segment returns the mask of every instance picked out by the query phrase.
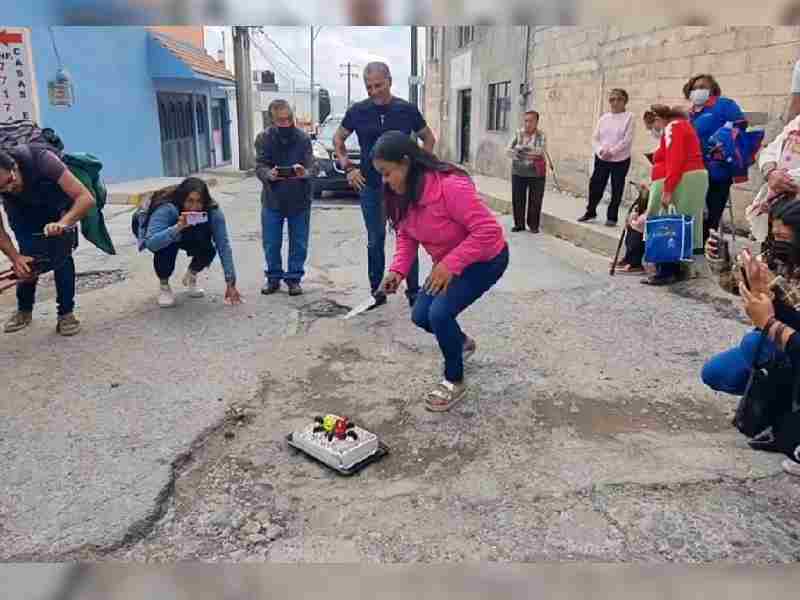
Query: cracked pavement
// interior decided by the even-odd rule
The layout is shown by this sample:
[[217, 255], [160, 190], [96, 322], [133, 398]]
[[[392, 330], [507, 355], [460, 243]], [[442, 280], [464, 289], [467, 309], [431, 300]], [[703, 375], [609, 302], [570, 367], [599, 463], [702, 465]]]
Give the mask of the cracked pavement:
[[[129, 233], [130, 214], [124, 211], [110, 220], [120, 255], [105, 258], [84, 243], [77, 259], [79, 272], [101, 271], [107, 278], [80, 291], [78, 309], [85, 331], [70, 340], [55, 336], [52, 291], [43, 288], [32, 329], [5, 338], [0, 363], [8, 382], [0, 420], [0, 451], [6, 468], [0, 482], [1, 559], [9, 561], [69, 559], [160, 561], [409, 562], [576, 560], [653, 563], [682, 562], [790, 563], [800, 559], [800, 481], [781, 473], [779, 456], [751, 451], [729, 424], [735, 400], [704, 389], [698, 375], [705, 358], [736, 343], [746, 329], [737, 306], [693, 281], [672, 292], [639, 285], [637, 278], [607, 276], [607, 260], [552, 237], [510, 233], [511, 263], [505, 278], [461, 317], [463, 328], [478, 341], [478, 351], [467, 367], [468, 398], [451, 413], [429, 414], [419, 401], [441, 374], [440, 356], [434, 339], [412, 325], [403, 296], [348, 322], [339, 317], [365, 297], [366, 249], [360, 212], [354, 205], [325, 203], [313, 210], [310, 266], [303, 297], [259, 296], [262, 263], [256, 179], [226, 183], [214, 189], [229, 222], [245, 305], [235, 308], [222, 305], [223, 281], [218, 261], [204, 284], [210, 295], [197, 301], [180, 296], [178, 308], [159, 310], [150, 254], [137, 254]], [[286, 446], [285, 436], [325, 411], [344, 414], [380, 435], [392, 453], [354, 478], [341, 478]], [[0, 296], [0, 318], [14, 307], [11, 296]]]

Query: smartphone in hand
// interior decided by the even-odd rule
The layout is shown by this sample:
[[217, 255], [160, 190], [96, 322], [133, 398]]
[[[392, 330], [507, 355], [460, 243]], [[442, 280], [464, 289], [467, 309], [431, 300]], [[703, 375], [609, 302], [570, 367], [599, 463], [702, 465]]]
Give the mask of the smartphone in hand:
[[188, 225], [196, 225], [208, 222], [208, 217], [207, 212], [186, 212], [186, 221]]
[[296, 173], [294, 167], [290, 166], [278, 166], [276, 167], [278, 174], [278, 176], [282, 178], [290, 178], [295, 177]]

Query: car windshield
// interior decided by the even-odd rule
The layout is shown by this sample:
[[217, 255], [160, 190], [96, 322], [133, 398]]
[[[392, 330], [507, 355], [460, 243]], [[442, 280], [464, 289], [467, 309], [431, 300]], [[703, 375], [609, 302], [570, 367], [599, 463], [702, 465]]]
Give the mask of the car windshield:
[[[327, 121], [321, 128], [318, 137], [320, 141], [326, 145], [333, 146], [333, 138], [336, 131], [341, 124], [341, 120], [337, 119]], [[353, 151], [359, 150], [359, 147], [357, 135], [353, 132], [347, 139], [345, 144], [347, 149]]]

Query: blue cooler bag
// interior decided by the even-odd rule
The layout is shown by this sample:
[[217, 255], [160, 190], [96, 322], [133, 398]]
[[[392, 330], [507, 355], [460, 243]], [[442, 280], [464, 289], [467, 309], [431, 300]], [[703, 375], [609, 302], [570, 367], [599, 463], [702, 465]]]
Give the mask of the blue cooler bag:
[[676, 214], [672, 207], [669, 214], [654, 216], [647, 219], [645, 229], [645, 261], [651, 263], [665, 263], [690, 262], [693, 258], [693, 235], [694, 217]]

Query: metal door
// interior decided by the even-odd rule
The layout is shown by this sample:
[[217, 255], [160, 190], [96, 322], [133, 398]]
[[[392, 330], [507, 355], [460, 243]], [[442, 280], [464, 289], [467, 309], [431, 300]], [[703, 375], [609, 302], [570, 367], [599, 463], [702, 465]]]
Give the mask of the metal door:
[[164, 93], [158, 92], [157, 97], [162, 147], [162, 157], [165, 175], [169, 177], [185, 177], [197, 171], [197, 163], [194, 130], [194, 110], [191, 95], [183, 94]]
[[195, 97], [196, 122], [200, 165], [200, 169], [211, 167], [211, 152], [209, 143], [208, 120], [208, 109], [205, 95]]

